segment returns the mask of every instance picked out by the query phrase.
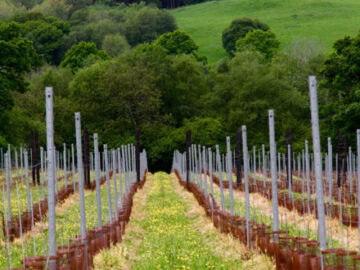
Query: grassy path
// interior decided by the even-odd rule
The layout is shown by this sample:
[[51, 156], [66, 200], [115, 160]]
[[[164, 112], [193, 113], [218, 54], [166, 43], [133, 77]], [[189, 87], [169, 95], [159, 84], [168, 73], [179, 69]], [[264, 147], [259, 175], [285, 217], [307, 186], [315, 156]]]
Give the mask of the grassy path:
[[133, 215], [129, 223], [122, 243], [107, 251], [103, 251], [95, 260], [96, 269], [256, 269], [271, 269], [274, 265], [267, 258], [247, 249], [229, 235], [221, 235], [206, 217], [203, 210], [197, 203], [192, 194], [186, 191], [179, 185], [174, 176], [163, 173], [156, 173], [135, 196], [134, 201]]

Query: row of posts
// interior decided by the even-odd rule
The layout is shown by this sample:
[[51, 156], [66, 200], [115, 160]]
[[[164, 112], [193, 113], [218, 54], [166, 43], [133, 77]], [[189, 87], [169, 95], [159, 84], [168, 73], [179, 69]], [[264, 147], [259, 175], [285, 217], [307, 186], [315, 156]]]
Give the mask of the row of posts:
[[[136, 131], [136, 146], [124, 147], [109, 151], [106, 144], [104, 146], [104, 156], [103, 160], [106, 174], [106, 179], [109, 209], [109, 221], [112, 222], [112, 208], [110, 184], [110, 172], [109, 156], [111, 156], [114, 179], [114, 196], [115, 218], [117, 218], [118, 210], [118, 203], [122, 204], [123, 197], [122, 190], [122, 175], [128, 178], [125, 182], [125, 195], [130, 191], [130, 185], [134, 180], [139, 182], [145, 169], [140, 167], [147, 166], [146, 159], [146, 151], [140, 156], [140, 133], [138, 129]], [[47, 87], [46, 92], [47, 147], [48, 157], [48, 191], [49, 213], [49, 256], [56, 256], [55, 199], [55, 188], [54, 165], [52, 161], [55, 154], [54, 149], [53, 108], [53, 91], [51, 87]], [[81, 127], [81, 117], [79, 112], [75, 112], [75, 119], [76, 141], [79, 191], [80, 199], [80, 213], [81, 235], [86, 247], [86, 219], [84, 193], [84, 177], [82, 152]], [[95, 170], [97, 207], [98, 219], [98, 227], [102, 226], [101, 215], [100, 175], [100, 160], [98, 135], [94, 133], [94, 156]], [[119, 181], [120, 197], [118, 198], [116, 173], [117, 169], [119, 173]], [[51, 270], [56, 269], [56, 261], [50, 261], [49, 265]], [[88, 150], [88, 145], [84, 148]]]
[[[76, 163], [75, 159], [75, 149], [71, 144], [71, 159], [65, 143], [62, 156], [55, 148], [54, 135], [53, 88], [48, 86], [45, 90], [46, 108], [46, 150], [38, 146], [38, 136], [37, 132], [32, 132], [31, 153], [31, 160], [33, 171], [33, 184], [41, 186], [43, 200], [45, 196], [45, 184], [47, 181], [48, 222], [49, 238], [49, 269], [56, 269], [56, 260], [51, 259], [56, 255], [57, 240], [56, 235], [56, 214], [55, 210], [57, 189], [58, 169], [63, 169], [64, 185], [67, 186], [67, 173], [71, 167], [73, 189], [79, 191], [80, 225], [80, 234], [85, 243], [87, 229], [85, 207], [85, 186], [90, 189], [90, 171], [95, 169], [95, 181], [98, 221], [96, 226], [102, 227], [101, 192], [100, 187], [101, 169], [105, 171], [106, 187], [108, 197], [109, 219], [111, 223], [113, 218], [117, 219], [118, 211], [129, 192], [132, 183], [142, 179], [147, 168], [146, 150], [141, 151], [140, 144], [140, 131], [136, 129], [136, 147], [132, 144], [124, 145], [116, 149], [109, 149], [104, 143], [102, 156], [99, 150], [99, 139], [98, 134], [94, 133], [94, 153], [89, 153], [89, 135], [84, 129], [84, 141], [82, 141], [81, 130], [81, 117], [79, 112], [75, 113], [76, 143]], [[11, 185], [15, 182], [18, 195], [18, 181], [25, 178], [27, 190], [27, 211], [33, 213], [33, 205], [31, 188], [29, 180], [29, 156], [26, 149], [20, 147], [20, 166], [18, 166], [18, 157], [16, 148], [14, 161], [18, 179], [12, 178], [11, 148], [9, 144], [8, 152], [1, 154], [6, 176], [6, 185], [7, 203], [5, 203], [5, 193], [3, 188], [5, 220], [7, 239], [7, 249], [9, 265], [11, 269], [11, 252], [9, 240], [9, 226], [12, 218], [11, 199]], [[21, 220], [21, 211], [18, 196], [18, 206], [20, 229], [20, 237], [22, 246], [23, 258], [25, 255], [22, 235]], [[110, 175], [111, 169], [113, 173], [113, 184], [114, 192], [111, 196]], [[34, 252], [36, 255], [35, 241], [34, 237]], [[78, 174], [76, 182], [76, 170]], [[119, 183], [119, 191], [117, 188]]]
[[[308, 142], [305, 140], [305, 149], [300, 157], [300, 154], [296, 160], [290, 143], [288, 144], [286, 156], [283, 153], [283, 162], [281, 165], [281, 154], [277, 153], [275, 137], [275, 121], [274, 110], [268, 110], [270, 157], [269, 155], [269, 162], [266, 157], [264, 144], [262, 147], [262, 166], [264, 185], [267, 180], [267, 173], [269, 166], [271, 177], [273, 214], [272, 222], [273, 224], [272, 229], [276, 232], [279, 228], [279, 221], [277, 181], [282, 166], [286, 170], [289, 194], [291, 196], [292, 169], [296, 169], [296, 162], [297, 160], [298, 170], [303, 172], [303, 176], [306, 180], [308, 198], [310, 198], [310, 170], [314, 171], [316, 187], [317, 209], [319, 223], [318, 232], [321, 251], [327, 248], [325, 220], [322, 160], [320, 140], [317, 93], [317, 85], [315, 76], [310, 76], [308, 81], [311, 113], [313, 155], [309, 155], [309, 149]], [[210, 185], [210, 195], [213, 196], [213, 169], [218, 175], [221, 195], [221, 210], [225, 212], [224, 192], [222, 180], [223, 176], [223, 171], [226, 171], [229, 185], [229, 194], [230, 212], [234, 216], [234, 209], [232, 184], [232, 168], [236, 166], [237, 180], [237, 185], [241, 185], [242, 173], [243, 172], [245, 195], [245, 210], [247, 234], [249, 234], [249, 222], [250, 218], [249, 209], [249, 186], [250, 154], [248, 150], [246, 126], [242, 126], [241, 132], [243, 159], [241, 164], [241, 155], [240, 132], [237, 133], [237, 143], [234, 152], [236, 156], [232, 160], [232, 153], [230, 149], [230, 138], [226, 137], [226, 154], [221, 157], [218, 144], [215, 147], [215, 159], [213, 159], [212, 149], [202, 146], [191, 144], [191, 132], [187, 131], [186, 142], [186, 154], [175, 151], [173, 163], [173, 169], [177, 169], [183, 179], [186, 179], [187, 183], [193, 181], [209, 196], [208, 190], [206, 176], [209, 171]], [[352, 185], [352, 175], [355, 171], [356, 164], [356, 176], [358, 203], [360, 200], [360, 129], [357, 132], [357, 153], [356, 160], [349, 147], [349, 154], [345, 163], [349, 164], [348, 172], [350, 185]], [[329, 137], [327, 153], [325, 157], [325, 173], [329, 188], [330, 199], [332, 197], [333, 159], [331, 140]], [[256, 149], [253, 147], [253, 155], [252, 164], [256, 179]], [[338, 156], [336, 156], [336, 172], [341, 172], [338, 168]], [[260, 171], [260, 164], [261, 160], [259, 154], [258, 165]], [[346, 165], [342, 165], [343, 172], [346, 172]], [[341, 177], [337, 177], [338, 182]]]

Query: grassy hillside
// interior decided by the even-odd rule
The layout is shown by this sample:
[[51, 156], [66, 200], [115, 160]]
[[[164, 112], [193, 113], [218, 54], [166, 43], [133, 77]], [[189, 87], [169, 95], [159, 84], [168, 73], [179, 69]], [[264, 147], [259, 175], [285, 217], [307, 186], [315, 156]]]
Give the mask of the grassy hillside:
[[268, 24], [281, 42], [283, 47], [288, 46], [295, 39], [311, 39], [321, 44], [326, 52], [330, 52], [333, 41], [346, 35], [353, 35], [357, 33], [360, 28], [360, 0], [248, 0], [218, 0], [181, 8], [171, 11], [175, 17], [179, 28], [184, 30], [191, 35], [200, 48], [200, 54], [206, 55], [210, 63], [213, 63], [227, 55], [222, 46], [221, 35], [223, 29], [227, 27], [233, 19], [240, 17], [256, 18]]

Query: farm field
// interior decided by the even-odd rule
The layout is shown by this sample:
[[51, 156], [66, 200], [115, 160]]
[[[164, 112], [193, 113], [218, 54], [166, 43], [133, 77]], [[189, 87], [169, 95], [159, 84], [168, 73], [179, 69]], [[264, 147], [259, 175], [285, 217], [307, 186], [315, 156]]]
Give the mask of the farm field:
[[242, 17], [246, 17], [259, 20], [269, 25], [271, 30], [276, 34], [281, 43], [282, 47], [286, 49], [294, 40], [306, 40], [310, 42], [318, 43], [321, 50], [327, 54], [331, 52], [331, 47], [335, 40], [342, 38], [346, 35], [353, 35], [358, 32], [360, 23], [360, 2], [355, 0], [288, 0], [284, 1], [280, 0], [217, 0], [179, 8], [171, 11], [175, 18], [179, 28], [188, 33], [199, 47], [199, 54], [208, 57], [208, 61], [212, 64], [216, 62], [227, 55], [222, 46], [221, 34], [224, 29], [229, 26], [232, 20]]
[[52, 0], [0, 0], [0, 270], [211, 270], [360, 270], [360, 25], [360, 2], [356, 0], [159, 0], [134, 1], [107, 0], [95, 1]]
[[122, 244], [100, 253], [95, 259], [95, 269], [169, 269], [171, 264], [171, 269], [252, 269], [259, 263], [259, 269], [273, 269], [273, 262], [266, 256], [250, 252], [245, 246], [229, 235], [223, 235], [214, 228], [202, 209], [198, 206], [194, 197], [180, 186], [174, 174], [170, 175], [162, 172], [158, 172], [148, 180], [142, 191], [135, 195], [134, 202], [134, 215], [128, 225]]
[[[68, 269], [241, 269], [293, 269], [300, 265], [305, 270], [320, 270], [321, 263], [327, 267], [359, 266], [360, 258], [356, 252], [360, 235], [358, 229], [359, 222], [358, 199], [360, 195], [360, 185], [358, 181], [360, 165], [351, 149], [347, 155], [348, 167], [332, 167], [334, 157], [328, 140], [329, 153], [323, 157], [310, 155], [307, 140], [304, 144], [305, 148], [287, 160], [284, 152], [274, 156], [274, 138], [270, 136], [270, 152], [261, 151], [248, 151], [246, 127], [242, 126], [242, 156], [238, 149], [241, 138], [237, 135], [236, 152], [232, 151], [230, 137], [226, 137], [226, 153], [221, 153], [218, 145], [209, 148], [199, 144], [190, 144], [187, 134], [187, 152], [174, 151], [171, 174], [157, 172], [153, 175], [148, 172], [146, 150], [141, 151], [131, 143], [108, 151], [106, 143], [99, 152], [98, 136], [94, 133], [94, 152], [88, 152], [92, 165], [87, 167], [91, 182], [85, 189], [83, 181], [82, 153], [77, 150], [78, 164], [77, 171], [72, 161], [71, 170], [65, 168], [66, 160], [56, 165], [46, 160], [42, 176], [46, 176], [39, 186], [25, 185], [17, 167], [13, 169], [11, 160], [8, 151], [5, 156], [5, 174], [1, 177], [4, 219], [1, 240], [0, 268], [54, 269], [54, 265]], [[274, 131], [273, 119], [274, 111], [268, 110], [270, 134]], [[316, 162], [324, 162], [326, 168], [316, 167]], [[339, 156], [335, 154], [335, 164], [339, 164]], [[55, 236], [55, 251], [51, 240]], [[360, 129], [357, 136], [360, 148]], [[51, 194], [51, 183], [56, 194]], [[50, 148], [48, 155], [56, 154]], [[45, 183], [50, 193], [45, 192]], [[75, 171], [75, 178], [69, 173]], [[241, 184], [236, 183], [241, 176]], [[77, 139], [77, 148], [81, 147]], [[55, 212], [50, 212], [52, 205]], [[55, 222], [55, 230], [51, 225]]]
[[[48, 224], [47, 213], [41, 213], [41, 219], [33, 224], [30, 231], [23, 234], [22, 238], [18, 237], [12, 241], [11, 245], [12, 267], [21, 267], [21, 259], [23, 255], [27, 256], [35, 256], [39, 254], [48, 254]], [[56, 236], [60, 245], [65, 245], [69, 244], [69, 240], [80, 234], [80, 213], [79, 204], [80, 200], [78, 191], [72, 194], [63, 201], [59, 202], [56, 206], [57, 220], [57, 235]], [[91, 190], [86, 190], [84, 199], [87, 222], [87, 228], [90, 229], [97, 226], [98, 218], [96, 211], [93, 211], [93, 208], [96, 203], [96, 192]], [[11, 201], [14, 219], [17, 219], [19, 209], [17, 205], [19, 200], [20, 207], [20, 214], [26, 209], [27, 205], [26, 199], [27, 195], [26, 188], [23, 183], [19, 183], [19, 194], [16, 193], [16, 189], [12, 190], [12, 199]], [[109, 222], [109, 204], [105, 203], [108, 198], [108, 191], [106, 185], [102, 185], [100, 189], [100, 199], [104, 202], [101, 206], [102, 216], [102, 223], [105, 224]], [[0, 243], [2, 250], [0, 257], [0, 269], [5, 269], [8, 264], [8, 259], [6, 255], [6, 235], [2, 235]], [[31, 185], [30, 190], [31, 194], [39, 194], [33, 197], [34, 203], [42, 199], [41, 190], [40, 186], [32, 187]], [[115, 187], [114, 189], [113, 174], [111, 174], [110, 181], [110, 196], [114, 197]], [[64, 185], [64, 178], [58, 181], [59, 188]], [[121, 190], [125, 190], [126, 186], [123, 181]], [[74, 179], [68, 176], [68, 182], [71, 183]], [[74, 181], [77, 182], [78, 175], [76, 174]], [[115, 174], [116, 179], [120, 178], [119, 174]], [[4, 201], [2, 201], [1, 206], [4, 210]], [[91, 180], [95, 173], [91, 172]], [[47, 186], [44, 190], [47, 196]], [[124, 174], [120, 177], [124, 178]], [[119, 192], [119, 185], [117, 187]]]

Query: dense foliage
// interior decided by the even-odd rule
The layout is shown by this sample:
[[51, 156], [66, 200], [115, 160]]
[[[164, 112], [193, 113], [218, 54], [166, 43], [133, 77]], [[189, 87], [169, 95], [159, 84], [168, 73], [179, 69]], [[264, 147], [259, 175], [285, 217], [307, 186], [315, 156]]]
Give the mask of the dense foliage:
[[166, 33], [162, 35], [156, 40], [155, 45], [159, 45], [165, 49], [168, 54], [194, 54], [198, 47], [188, 34], [182, 31], [178, 30], [176, 30], [176, 31], [168, 33]]
[[[327, 93], [327, 97], [328, 101], [323, 110], [324, 119], [326, 119], [328, 125], [332, 127], [331, 132], [334, 137], [341, 135], [350, 138], [350, 135], [354, 134], [359, 127], [358, 121], [360, 118], [360, 62], [360, 32], [354, 37], [347, 36], [339, 40], [334, 43], [334, 51], [326, 61], [322, 72], [325, 78], [324, 84], [329, 90]], [[351, 143], [355, 143], [354, 138]]]
[[0, 144], [5, 143], [7, 138], [5, 137], [8, 132], [9, 117], [8, 112], [14, 104], [13, 99], [11, 95], [11, 91], [25, 92], [27, 84], [23, 76], [26, 72], [29, 72], [32, 66], [36, 65], [38, 58], [32, 43], [29, 39], [21, 37], [21, 28], [19, 24], [11, 22], [12, 23], [4, 23], [0, 21]]
[[95, 44], [91, 42], [87, 42], [81, 41], [81, 42], [73, 46], [67, 51], [63, 60], [60, 65], [62, 67], [68, 67], [74, 72], [83, 67], [88, 63], [95, 62], [101, 60], [107, 60], [109, 57], [106, 52], [102, 50], [98, 50]]
[[243, 38], [250, 32], [257, 29], [265, 31], [269, 31], [269, 26], [264, 23], [260, 22], [259, 20], [255, 20], [247, 18], [240, 18], [232, 21], [229, 27], [223, 30], [222, 37], [222, 41], [224, 49], [228, 52], [229, 55], [233, 56], [235, 51], [236, 51], [236, 43], [239, 38]]
[[276, 39], [276, 35], [270, 31], [255, 30], [250, 32], [243, 38], [239, 38], [236, 43], [236, 47], [237, 51], [241, 51], [249, 49], [255, 50], [263, 54], [266, 60], [271, 60], [278, 50], [281, 43]]
[[28, 145], [30, 129], [39, 130], [41, 143], [45, 143], [45, 123], [44, 88], [49, 85], [54, 87], [55, 95], [54, 103], [56, 144], [74, 142], [74, 111], [81, 111], [83, 124], [91, 133], [101, 133], [100, 142], [107, 142], [110, 147], [123, 143], [134, 142], [134, 130], [140, 128], [142, 136], [142, 144], [148, 151], [151, 169], [170, 169], [172, 149], [184, 150], [185, 131], [192, 129], [193, 142], [205, 145], [214, 145], [221, 142], [220, 147], [224, 147], [226, 134], [233, 137], [242, 125], [247, 125], [249, 145], [268, 141], [267, 109], [275, 109], [277, 149], [283, 150], [285, 146], [285, 134], [293, 132], [295, 150], [302, 149], [305, 139], [311, 139], [307, 77], [311, 74], [317, 75], [321, 86], [319, 94], [321, 121], [321, 131], [335, 139], [338, 131], [354, 134], [360, 116], [359, 97], [360, 35], [339, 40], [334, 45], [334, 53], [325, 60], [314, 48], [312, 43], [303, 44], [297, 43], [283, 51], [279, 50], [280, 44], [267, 25], [259, 21], [245, 18], [234, 20], [223, 36], [224, 46], [232, 57], [223, 59], [213, 66], [207, 65], [205, 56], [199, 55], [197, 45], [188, 33], [178, 30], [173, 17], [165, 11], [144, 3], [127, 5], [108, 0], [89, 1], [55, 0], [17, 0], [9, 16], [0, 16], [5, 22], [0, 22], [0, 89], [1, 93], [0, 110], [0, 146], [4, 147], [7, 143]]
[[12, 20], [20, 24], [20, 28], [23, 36], [28, 38], [33, 41], [34, 46], [38, 54], [44, 57], [47, 62], [53, 64], [59, 64], [62, 58], [64, 53], [63, 40], [64, 36], [70, 32], [70, 24], [62, 21], [54, 17], [47, 17], [40, 13], [26, 13], [15, 16]]

